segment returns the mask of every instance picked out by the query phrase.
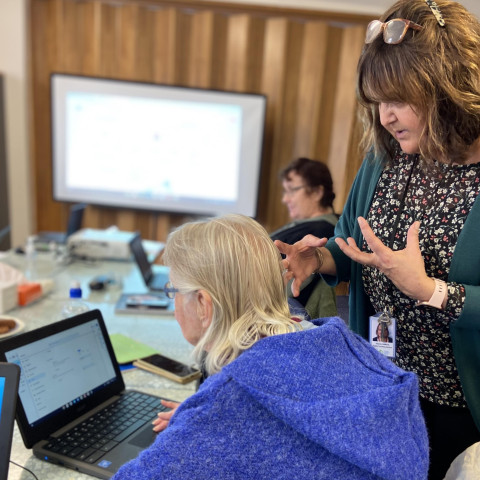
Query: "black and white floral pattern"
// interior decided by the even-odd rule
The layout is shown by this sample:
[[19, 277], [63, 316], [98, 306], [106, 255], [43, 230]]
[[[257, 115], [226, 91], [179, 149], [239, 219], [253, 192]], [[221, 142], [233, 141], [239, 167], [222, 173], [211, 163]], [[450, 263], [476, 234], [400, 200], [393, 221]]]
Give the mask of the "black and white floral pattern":
[[[480, 164], [451, 166], [439, 163], [429, 170], [421, 166], [419, 157], [399, 152], [391, 165], [385, 168], [379, 180], [367, 219], [375, 234], [387, 245], [396, 250], [405, 248], [408, 227], [417, 219], [421, 222], [419, 234], [420, 248], [425, 261], [427, 275], [447, 281], [451, 261], [460, 232], [479, 192], [480, 184]], [[450, 323], [458, 318], [462, 311], [465, 295], [464, 286], [448, 282], [448, 301], [446, 309], [442, 311], [429, 307], [416, 307], [416, 301], [402, 294], [379, 270], [365, 266], [362, 271], [365, 290], [376, 310], [390, 309], [397, 320], [397, 355], [395, 361], [401, 368], [418, 373], [421, 397], [434, 403], [452, 406], [466, 406], [453, 355], [449, 331]], [[370, 251], [365, 242], [362, 249]]]

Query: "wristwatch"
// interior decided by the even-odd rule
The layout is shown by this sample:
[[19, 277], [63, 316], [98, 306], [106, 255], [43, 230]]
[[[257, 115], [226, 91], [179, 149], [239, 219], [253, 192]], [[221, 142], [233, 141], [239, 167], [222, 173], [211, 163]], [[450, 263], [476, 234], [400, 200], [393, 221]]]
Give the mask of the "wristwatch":
[[417, 302], [416, 306], [430, 306], [441, 310], [445, 297], [447, 293], [447, 285], [445, 281], [434, 278], [435, 284], [435, 289], [431, 297], [428, 301]]

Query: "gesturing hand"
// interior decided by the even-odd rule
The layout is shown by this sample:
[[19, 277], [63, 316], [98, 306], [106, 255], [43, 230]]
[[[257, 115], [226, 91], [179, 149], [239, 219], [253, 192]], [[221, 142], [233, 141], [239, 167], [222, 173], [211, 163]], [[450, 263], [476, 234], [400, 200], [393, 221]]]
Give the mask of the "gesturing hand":
[[359, 217], [358, 222], [363, 235], [372, 253], [362, 252], [358, 247], [354, 239], [349, 237], [346, 242], [340, 238], [335, 239], [337, 244], [344, 254], [358, 263], [376, 268], [387, 276], [400, 291], [411, 298], [424, 301], [430, 299], [435, 287], [433, 279], [426, 275], [424, 260], [420, 251], [418, 234], [420, 222], [416, 221], [410, 227], [407, 233], [406, 247], [402, 250], [395, 251], [384, 245], [380, 239], [374, 233], [367, 222], [363, 217]]
[[310, 276], [317, 267], [317, 260], [315, 256], [315, 248], [324, 246], [327, 242], [327, 238], [320, 239], [312, 235], [307, 235], [301, 240], [292, 245], [287, 244], [278, 240], [274, 242], [280, 252], [287, 257], [282, 262], [286, 271], [284, 275], [285, 282], [294, 278], [291, 288], [294, 296], [298, 296], [300, 292], [300, 287], [304, 280]]

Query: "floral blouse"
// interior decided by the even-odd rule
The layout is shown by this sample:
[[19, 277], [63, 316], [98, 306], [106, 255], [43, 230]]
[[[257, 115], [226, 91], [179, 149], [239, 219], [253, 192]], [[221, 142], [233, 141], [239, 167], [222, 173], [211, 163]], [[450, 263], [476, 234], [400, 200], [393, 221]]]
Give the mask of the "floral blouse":
[[[394, 250], [405, 248], [408, 228], [416, 219], [421, 222], [419, 234], [420, 247], [428, 276], [447, 281], [451, 261], [458, 237], [480, 189], [480, 164], [450, 166], [438, 162], [432, 167], [421, 166], [419, 155], [409, 155], [399, 152], [392, 163], [385, 168], [379, 180], [367, 219], [375, 234], [388, 246]], [[419, 378], [421, 398], [438, 404], [452, 406], [466, 406], [453, 354], [449, 330], [450, 322], [455, 321], [461, 314], [465, 297], [464, 286], [454, 283], [448, 283], [448, 302], [444, 311], [426, 306], [416, 306], [416, 301], [404, 295], [378, 269], [363, 266], [363, 279], [365, 290], [377, 312], [383, 312], [386, 307], [396, 319], [396, 354], [395, 363], [406, 370], [416, 372]], [[364, 241], [363, 250], [371, 251]]]

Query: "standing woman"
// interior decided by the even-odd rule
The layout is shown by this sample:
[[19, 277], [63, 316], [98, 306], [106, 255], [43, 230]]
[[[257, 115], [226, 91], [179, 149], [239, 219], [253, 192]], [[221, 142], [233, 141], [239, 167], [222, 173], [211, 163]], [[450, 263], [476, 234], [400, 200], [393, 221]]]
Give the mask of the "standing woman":
[[459, 3], [443, 0], [400, 0], [368, 26], [364, 48], [358, 64], [357, 88], [365, 130], [363, 142], [369, 152], [356, 178], [333, 238], [329, 240], [307, 237], [293, 246], [277, 242], [280, 251], [287, 255], [284, 264], [289, 270], [286, 279], [295, 278], [293, 290], [296, 295], [303, 278], [318, 270], [330, 284], [350, 280], [350, 327], [366, 338], [381, 313], [388, 315], [394, 326], [395, 363], [418, 374], [420, 381], [420, 396], [430, 438], [431, 454], [430, 479], [442, 479], [452, 460], [468, 446], [480, 440], [480, 295], [480, 202], [478, 196], [480, 187], [480, 22]]

